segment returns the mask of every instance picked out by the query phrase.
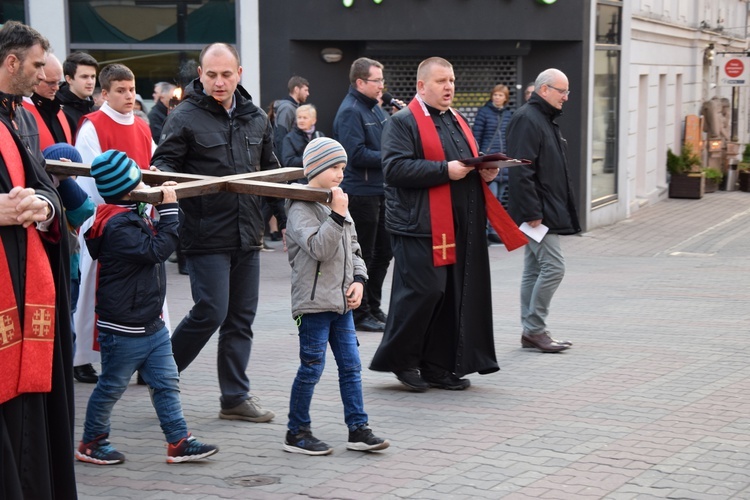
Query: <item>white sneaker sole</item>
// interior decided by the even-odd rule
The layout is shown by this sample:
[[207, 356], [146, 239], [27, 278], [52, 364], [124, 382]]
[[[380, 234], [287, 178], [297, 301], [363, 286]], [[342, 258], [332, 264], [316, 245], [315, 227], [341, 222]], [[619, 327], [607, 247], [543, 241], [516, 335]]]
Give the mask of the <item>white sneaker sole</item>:
[[167, 457], [167, 463], [180, 463], [201, 460], [208, 457], [218, 453], [219, 449], [215, 449], [208, 452], [202, 454], [196, 455], [176, 457]]
[[384, 440], [382, 443], [374, 445], [369, 445], [365, 443], [361, 442], [351, 442], [347, 443], [347, 449], [357, 451], [374, 451], [383, 450], [389, 447], [391, 443], [387, 440]]
[[76, 450], [75, 453], [75, 458], [80, 461], [100, 465], [113, 465], [123, 463], [125, 459], [119, 460], [102, 460], [83, 454]]
[[308, 455], [314, 456], [327, 455], [333, 453], [333, 448], [329, 448], [325, 450], [319, 451], [314, 451], [308, 450], [290, 445], [285, 443], [283, 446], [284, 451], [291, 453], [303, 454]]

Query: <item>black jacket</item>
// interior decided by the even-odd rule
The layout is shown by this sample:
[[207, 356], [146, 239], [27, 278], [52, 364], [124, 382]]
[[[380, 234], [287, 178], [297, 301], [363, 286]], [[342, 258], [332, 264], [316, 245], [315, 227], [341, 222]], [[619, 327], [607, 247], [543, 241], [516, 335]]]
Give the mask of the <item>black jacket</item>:
[[161, 101], [157, 100], [156, 103], [149, 112], [148, 115], [149, 126], [152, 134], [152, 138], [157, 145], [160, 143], [162, 130], [165, 121], [168, 114], [168, 109]]
[[86, 244], [92, 258], [99, 261], [99, 269], [95, 310], [98, 315], [97, 326], [103, 332], [129, 336], [141, 336], [153, 334], [165, 325], [160, 318], [166, 294], [166, 275], [164, 263], [178, 245], [178, 206], [175, 202], [157, 206], [160, 216], [159, 222], [138, 215], [135, 205], [99, 205], [94, 223], [86, 233]]
[[[162, 140], [152, 158], [152, 164], [160, 170], [214, 176], [224, 176], [279, 168], [273, 149], [271, 127], [266, 113], [252, 102], [250, 95], [239, 85], [234, 93], [236, 108], [230, 117], [226, 110], [213, 98], [204, 94], [202, 84], [196, 79], [187, 98], [169, 113], [162, 132]], [[260, 196], [222, 192], [214, 194], [182, 199], [179, 204], [186, 216], [180, 231], [181, 249], [185, 254], [258, 249], [262, 248], [262, 237], [264, 229]]]
[[336, 114], [333, 126], [333, 138], [340, 142], [346, 151], [348, 158], [348, 164], [340, 187], [348, 194], [367, 196], [383, 195], [383, 166], [381, 158], [381, 137], [387, 116], [379, 105], [377, 100], [369, 98], [351, 87], [343, 100]]
[[68, 84], [64, 83], [59, 89], [55, 96], [55, 100], [59, 102], [62, 106], [63, 111], [68, 119], [71, 130], [71, 134], [75, 137], [81, 118], [87, 114], [93, 112], [94, 102], [92, 98], [81, 99], [71, 91]]
[[567, 141], [563, 138], [558, 125], [555, 120], [561, 113], [537, 94], [533, 94], [530, 100], [515, 112], [508, 127], [508, 156], [515, 158], [532, 160], [532, 165], [509, 168], [509, 213], [518, 224], [541, 219], [552, 234], [574, 234], [581, 231], [574, 198], [567, 159]]
[[307, 144], [313, 139], [321, 137], [325, 137], [324, 134], [316, 130], [309, 140], [306, 133], [295, 126], [283, 139], [281, 163], [285, 167], [294, 167], [303, 168], [303, 164], [302, 157]]

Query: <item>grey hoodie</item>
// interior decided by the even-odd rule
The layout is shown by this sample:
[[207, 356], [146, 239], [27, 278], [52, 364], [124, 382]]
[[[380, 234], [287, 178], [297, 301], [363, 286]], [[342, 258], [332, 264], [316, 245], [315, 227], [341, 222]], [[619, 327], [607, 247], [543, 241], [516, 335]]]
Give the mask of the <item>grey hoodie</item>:
[[289, 261], [292, 269], [291, 278], [291, 296], [292, 316], [295, 318], [303, 314], [326, 312], [334, 312], [342, 314], [347, 313], [346, 291], [357, 275], [367, 280], [367, 273], [353, 221], [348, 213], [342, 226], [330, 217], [331, 211], [328, 206], [315, 202], [287, 201], [288, 220], [286, 234]]

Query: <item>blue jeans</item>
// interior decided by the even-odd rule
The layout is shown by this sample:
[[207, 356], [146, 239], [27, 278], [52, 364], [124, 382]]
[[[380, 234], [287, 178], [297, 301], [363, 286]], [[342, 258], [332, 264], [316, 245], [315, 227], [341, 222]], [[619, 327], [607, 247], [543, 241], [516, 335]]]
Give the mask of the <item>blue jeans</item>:
[[561, 248], [559, 235], [548, 233], [539, 244], [531, 238], [525, 248], [525, 256], [521, 287], [521, 320], [524, 331], [532, 334], [543, 333], [546, 329], [546, 320], [552, 298], [564, 276], [565, 270], [565, 263]]
[[172, 334], [172, 347], [177, 368], [181, 373], [197, 356], [214, 333], [219, 329], [217, 363], [222, 409], [230, 409], [249, 399], [250, 381], [246, 373], [251, 353], [253, 335], [252, 326], [257, 311], [260, 274], [259, 251], [237, 251], [208, 254], [185, 254], [194, 305]]
[[299, 319], [300, 366], [293, 384], [291, 393], [288, 429], [296, 435], [301, 428], [310, 428], [311, 422], [309, 411], [314, 389], [324, 370], [327, 346], [329, 343], [338, 367], [340, 392], [344, 410], [344, 419], [350, 431], [368, 422], [368, 417], [364, 410], [361, 380], [361, 365], [358, 348], [358, 344], [351, 310], [343, 315], [332, 312], [327, 312], [302, 315]]
[[179, 377], [172, 353], [168, 329], [166, 327], [151, 335], [140, 337], [130, 337], [105, 333], [100, 333], [98, 337], [101, 351], [101, 369], [98, 382], [91, 395], [88, 403], [84, 425], [83, 442], [88, 443], [103, 435], [110, 435], [110, 419], [113, 408], [127, 388], [133, 374], [138, 370], [152, 391], [152, 400], [163, 432], [168, 443], [175, 443], [188, 435], [187, 426], [182, 411], [178, 385]]

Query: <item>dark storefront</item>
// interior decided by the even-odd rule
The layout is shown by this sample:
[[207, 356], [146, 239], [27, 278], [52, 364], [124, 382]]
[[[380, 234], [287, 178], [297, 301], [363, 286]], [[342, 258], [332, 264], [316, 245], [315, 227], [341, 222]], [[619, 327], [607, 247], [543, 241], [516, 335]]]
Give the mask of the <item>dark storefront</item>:
[[[386, 91], [408, 102], [415, 93], [415, 76], [418, 63], [426, 57], [441, 56], [453, 62], [456, 78], [456, 98], [453, 104], [472, 121], [478, 107], [485, 103], [493, 86], [501, 82], [511, 89], [511, 106], [516, 107], [523, 98], [517, 86], [523, 86], [545, 68], [554, 67], [566, 73], [570, 80], [571, 96], [559, 121], [570, 146], [569, 161], [582, 212], [586, 213], [580, 192], [586, 181], [585, 138], [588, 94], [590, 3], [582, 0], [567, 0], [545, 5], [536, 0], [405, 0], [376, 3], [371, 0], [355, 0], [348, 9], [340, 0], [314, 1], [286, 0], [278, 2], [260, 1], [260, 79], [263, 107], [287, 94], [286, 83], [291, 75], [301, 75], [310, 81], [310, 102], [318, 107], [318, 129], [329, 135], [335, 113], [348, 88], [348, 73], [350, 65], [357, 57], [368, 56], [385, 64]], [[340, 49], [342, 57], [339, 62], [327, 63], [320, 53], [327, 48]]]

